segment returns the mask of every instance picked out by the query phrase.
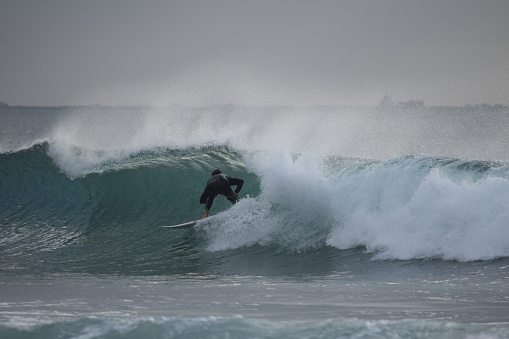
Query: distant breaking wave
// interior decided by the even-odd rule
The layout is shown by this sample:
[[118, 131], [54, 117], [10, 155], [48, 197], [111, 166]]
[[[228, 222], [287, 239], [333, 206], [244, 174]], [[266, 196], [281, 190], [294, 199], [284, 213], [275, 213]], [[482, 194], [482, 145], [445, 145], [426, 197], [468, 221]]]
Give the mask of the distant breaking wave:
[[[0, 154], [0, 180], [2, 188], [0, 220], [0, 270], [46, 270], [55, 271], [133, 274], [181, 273], [222, 263], [220, 252], [229, 251], [230, 258], [242, 257], [246, 248], [257, 253], [253, 260], [270, 260], [282, 266], [292, 261], [295, 254], [317, 264], [326, 259], [330, 262], [345, 260], [344, 255], [359, 255], [363, 252], [376, 260], [438, 259], [463, 261], [486, 260], [509, 256], [509, 167], [506, 163], [423, 156], [407, 156], [381, 161], [293, 153], [280, 151], [240, 151], [225, 146], [173, 149], [157, 148], [125, 155], [121, 160], [109, 160], [79, 176], [71, 176], [59, 167], [50, 143], [43, 143], [24, 150]], [[211, 170], [216, 168], [246, 180], [239, 203], [233, 207], [225, 199], [217, 198], [211, 218], [199, 222], [194, 230], [172, 231], [159, 227], [199, 218], [204, 211], [198, 200]]]

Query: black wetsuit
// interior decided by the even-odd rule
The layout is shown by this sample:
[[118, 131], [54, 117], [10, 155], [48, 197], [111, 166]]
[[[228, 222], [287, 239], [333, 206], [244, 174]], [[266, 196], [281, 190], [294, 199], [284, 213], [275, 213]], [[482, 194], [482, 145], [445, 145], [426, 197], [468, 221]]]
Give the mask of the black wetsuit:
[[235, 193], [239, 193], [243, 185], [244, 181], [243, 179], [235, 178], [230, 177], [223, 173], [219, 173], [221, 174], [213, 175], [208, 181], [206, 187], [200, 198], [200, 204], [206, 204], [206, 208], [210, 209], [213, 204], [214, 198], [219, 194], [224, 195], [233, 205], [237, 201], [230, 186], [236, 185]]

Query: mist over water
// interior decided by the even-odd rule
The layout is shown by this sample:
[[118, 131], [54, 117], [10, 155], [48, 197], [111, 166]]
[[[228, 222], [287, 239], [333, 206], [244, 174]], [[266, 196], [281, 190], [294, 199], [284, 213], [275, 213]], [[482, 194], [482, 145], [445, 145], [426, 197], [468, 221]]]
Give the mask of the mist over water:
[[417, 109], [396, 107], [392, 109], [348, 107], [264, 107], [218, 106], [195, 108], [175, 106], [166, 108], [136, 107], [86, 107], [69, 109], [45, 137], [51, 144], [50, 151], [57, 164], [70, 175], [79, 175], [110, 161], [124, 160], [137, 152], [147, 150], [186, 148], [207, 145], [228, 145], [240, 151], [287, 152], [297, 154], [333, 155], [356, 158], [384, 160], [400, 156], [422, 154], [483, 160], [509, 160], [506, 129], [509, 124], [508, 110], [490, 112], [463, 108], [425, 108]]

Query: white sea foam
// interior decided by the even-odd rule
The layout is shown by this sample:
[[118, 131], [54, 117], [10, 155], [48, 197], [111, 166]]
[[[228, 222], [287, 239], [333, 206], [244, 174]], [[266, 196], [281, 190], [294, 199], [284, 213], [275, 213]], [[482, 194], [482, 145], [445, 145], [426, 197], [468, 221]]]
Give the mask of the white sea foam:
[[[368, 251], [375, 252], [378, 259], [406, 259], [435, 257], [462, 261], [483, 260], [509, 256], [509, 209], [509, 180], [505, 178], [488, 176], [475, 182], [467, 181], [456, 182], [440, 169], [434, 169], [419, 181], [412, 177], [398, 181], [384, 182], [384, 177], [379, 180], [359, 181], [359, 188], [365, 196], [363, 200], [357, 192], [343, 191], [345, 197], [338, 202], [338, 224], [332, 231], [327, 240], [328, 245], [340, 248], [348, 248], [358, 245], [366, 246]], [[349, 200], [350, 196], [355, 202], [348, 211], [341, 211], [341, 203]]]
[[448, 159], [432, 158], [424, 156], [399, 158], [382, 162], [365, 162], [341, 160], [341, 165], [332, 165], [340, 168], [330, 172], [330, 162], [321, 157], [293, 156], [278, 152], [274, 154], [257, 153], [246, 157], [247, 166], [260, 176], [262, 192], [258, 198], [242, 201], [238, 206], [218, 215], [215, 221], [222, 225], [209, 231], [210, 250], [219, 250], [257, 244], [264, 245], [271, 243], [296, 251], [311, 247], [328, 246], [344, 249], [363, 246], [378, 259], [395, 259], [438, 258], [461, 261], [484, 260], [509, 256], [509, 172], [506, 165], [494, 166], [492, 170], [461, 169], [465, 162], [456, 161], [456, 168]]

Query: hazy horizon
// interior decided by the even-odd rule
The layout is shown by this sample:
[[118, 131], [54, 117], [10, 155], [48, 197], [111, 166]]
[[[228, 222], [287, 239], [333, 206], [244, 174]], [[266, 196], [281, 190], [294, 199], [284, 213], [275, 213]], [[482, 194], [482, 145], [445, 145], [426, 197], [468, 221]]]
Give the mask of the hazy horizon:
[[448, 108], [497, 109], [508, 109], [509, 105], [497, 103], [491, 103], [487, 102], [476, 104], [454, 105], [431, 105], [413, 106], [409, 103], [414, 100], [403, 102], [395, 101], [394, 106], [389, 106], [385, 107], [378, 103], [362, 105], [362, 104], [357, 105], [325, 104], [311, 104], [303, 105], [281, 104], [244, 104], [222, 103], [214, 103], [197, 105], [176, 103], [151, 104], [147, 103], [133, 104], [96, 104], [92, 103], [82, 104], [54, 105], [26, 105], [22, 104], [14, 105], [4, 102], [0, 102], [0, 108], [2, 108], [1, 104], [5, 104], [4, 108], [49, 108], [98, 107], [110, 108], [133, 107], [159, 108], [170, 107], [178, 107], [180, 106], [191, 109], [195, 108], [218, 107], [268, 107], [288, 107], [305, 108], [320, 107], [343, 108], [372, 108], [393, 109], [408, 108], [412, 109], [431, 108]]
[[0, 2], [0, 43], [3, 49], [0, 64], [0, 101], [12, 106], [138, 105], [166, 105], [181, 104], [189, 106], [219, 105], [346, 106], [375, 106], [388, 94], [396, 103], [420, 99], [428, 106], [460, 106], [484, 104], [509, 104], [509, 2], [500, 0], [486, 2], [453, 0], [449, 1], [317, 1], [190, 1], [182, 2], [153, 0], [141, 3], [132, 0], [72, 2], [53, 0], [41, 2], [8, 0]]

